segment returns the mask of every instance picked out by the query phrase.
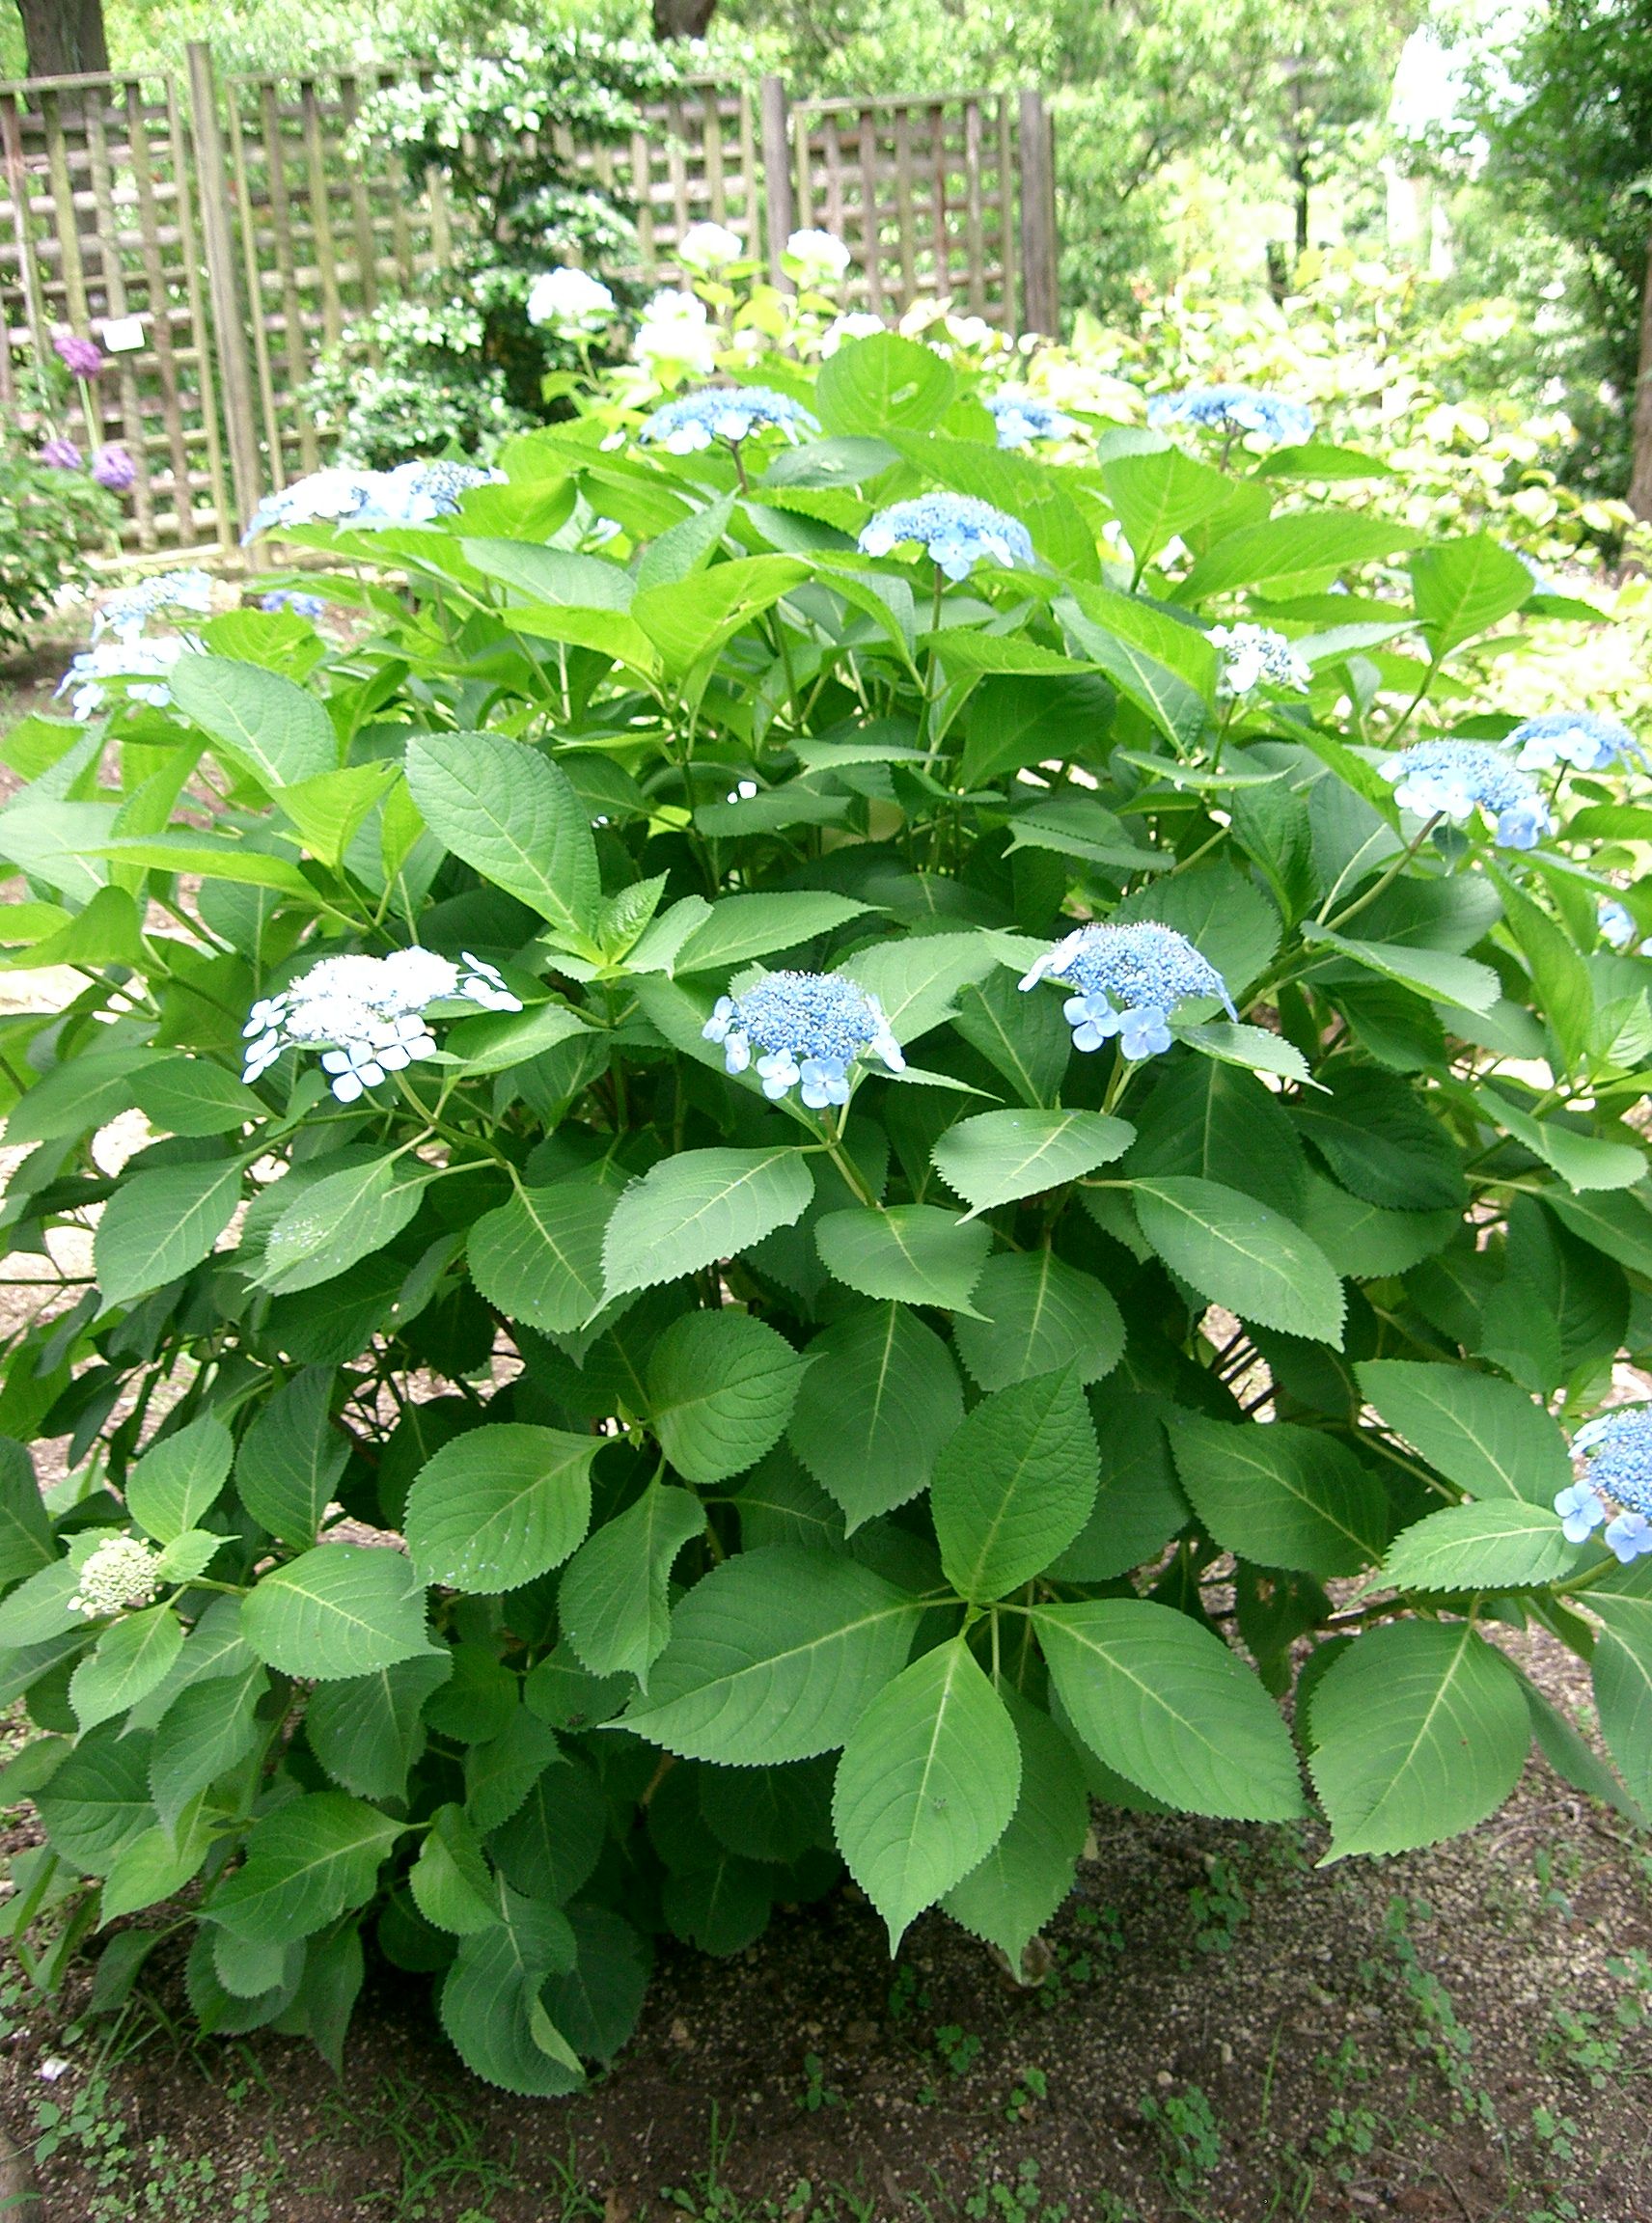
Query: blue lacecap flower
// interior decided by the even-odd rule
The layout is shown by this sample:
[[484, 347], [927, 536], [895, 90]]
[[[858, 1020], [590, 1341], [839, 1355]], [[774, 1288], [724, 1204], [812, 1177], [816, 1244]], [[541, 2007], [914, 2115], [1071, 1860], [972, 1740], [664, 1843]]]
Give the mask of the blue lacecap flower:
[[1517, 752], [1516, 762], [1524, 770], [1546, 770], [1564, 763], [1582, 771], [1598, 771], [1624, 757], [1646, 761], [1634, 735], [1618, 719], [1589, 710], [1566, 710], [1540, 714], [1525, 720], [1508, 734], [1506, 745]]
[[1586, 1461], [1584, 1476], [1556, 1495], [1554, 1503], [1567, 1540], [1582, 1544], [1597, 1527], [1603, 1530], [1603, 1540], [1624, 1565], [1652, 1552], [1652, 1406], [1624, 1406], [1608, 1412], [1576, 1432], [1572, 1451]]
[[335, 466], [307, 476], [260, 503], [242, 537], [245, 544], [270, 529], [320, 522], [373, 529], [425, 524], [437, 516], [457, 514], [462, 495], [477, 485], [504, 481], [504, 473], [448, 459], [407, 462], [387, 472]]
[[1399, 806], [1425, 817], [1445, 816], [1461, 824], [1478, 808], [1495, 821], [1498, 845], [1528, 850], [1554, 829], [1553, 817], [1533, 781], [1503, 748], [1479, 742], [1441, 739], [1421, 742], [1384, 760], [1380, 771], [1392, 783]]
[[1041, 440], [1055, 440], [1068, 437], [1077, 430], [1076, 423], [1052, 404], [1020, 389], [1005, 388], [985, 398], [985, 405], [994, 420], [998, 448], [1020, 449]]
[[1602, 938], [1616, 950], [1628, 950], [1637, 940], [1639, 930], [1634, 916], [1621, 901], [1604, 896], [1597, 899], [1597, 919]]
[[777, 429], [794, 444], [802, 434], [819, 431], [818, 420], [792, 397], [764, 386], [709, 387], [669, 402], [653, 412], [641, 427], [641, 438], [679, 454], [707, 450], [718, 439], [736, 444], [764, 429]]
[[797, 1086], [804, 1104], [814, 1111], [848, 1103], [851, 1068], [860, 1057], [876, 1057], [893, 1073], [904, 1070], [905, 1058], [876, 998], [842, 974], [779, 970], [762, 977], [738, 997], [723, 996], [702, 1029], [703, 1037], [723, 1046], [727, 1072], [738, 1075], [755, 1062], [765, 1095], [776, 1101]]
[[941, 491], [899, 502], [876, 513], [863, 530], [858, 542], [862, 553], [881, 558], [902, 542], [920, 542], [945, 575], [955, 581], [964, 579], [981, 559], [1009, 567], [1033, 565], [1034, 558], [1030, 533], [1022, 523], [978, 498]]
[[324, 599], [317, 595], [289, 589], [277, 589], [265, 593], [261, 599], [260, 608], [266, 613], [276, 614], [286, 612], [311, 619], [318, 618], [324, 613], [326, 606]]
[[1047, 977], [1060, 980], [1075, 990], [1062, 1007], [1078, 1050], [1091, 1053], [1115, 1035], [1125, 1057], [1135, 1060], [1169, 1051], [1173, 1039], [1168, 1023], [1179, 1005], [1194, 1000], [1215, 1002], [1238, 1017], [1225, 979], [1185, 935], [1153, 921], [1089, 924], [1075, 931], [1036, 960], [1019, 983], [1026, 992]]
[[1260, 434], [1274, 444], [1300, 444], [1310, 440], [1314, 427], [1312, 414], [1296, 400], [1232, 384], [1187, 389], [1178, 394], [1155, 396], [1148, 403], [1148, 424], [1156, 428], [1174, 424], [1189, 424], [1228, 433], [1241, 432]]

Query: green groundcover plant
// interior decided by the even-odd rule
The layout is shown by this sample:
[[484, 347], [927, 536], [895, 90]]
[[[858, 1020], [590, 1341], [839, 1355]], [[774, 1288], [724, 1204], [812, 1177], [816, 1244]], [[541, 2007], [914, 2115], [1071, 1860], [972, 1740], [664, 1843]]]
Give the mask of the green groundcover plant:
[[[566, 2093], [627, 2038], [661, 1935], [726, 1954], [850, 1874], [898, 1938], [937, 1904], [1015, 1963], [1070, 1887], [1091, 1800], [1270, 1823], [1322, 1812], [1332, 1859], [1428, 1845], [1493, 1813], [1537, 1744], [1568, 1779], [1635, 1817], [1652, 1798], [1652, 1457], [1636, 1409], [1568, 1447], [1652, 1331], [1652, 1184], [1632, 1114], [1648, 1084], [1652, 818], [1632, 736], [1585, 708], [1524, 722], [1478, 708], [1477, 674], [1518, 652], [1526, 618], [1586, 619], [1488, 535], [1437, 537], [1335, 499], [1363, 460], [1319, 442], [1288, 397], [1183, 395], [1148, 427], [1074, 426], [983, 398], [935, 351], [888, 333], [639, 421], [609, 405], [506, 445], [498, 480], [444, 472], [365, 490], [338, 473], [283, 497], [284, 531], [331, 560], [300, 576], [348, 625], [276, 607], [209, 618], [143, 698], [18, 729], [0, 849], [30, 884], [8, 927], [16, 965], [75, 967], [86, 985], [63, 1013], [4, 1019], [10, 1247], [89, 1259], [77, 1302], [16, 1336], [0, 1391], [0, 1687], [41, 1729], [7, 1779], [41, 1815], [10, 1917], [44, 1981], [96, 1932], [104, 2004], [179, 1930], [202, 2025], [307, 2033], [336, 2062], [370, 1946], [432, 1980], [443, 2027], [478, 2074], [525, 2095]], [[1587, 1658], [1615, 1773], [1497, 1642], [1531, 1626]], [[25, 1442], [69, 1438], [69, 1475], [40, 1493]]]

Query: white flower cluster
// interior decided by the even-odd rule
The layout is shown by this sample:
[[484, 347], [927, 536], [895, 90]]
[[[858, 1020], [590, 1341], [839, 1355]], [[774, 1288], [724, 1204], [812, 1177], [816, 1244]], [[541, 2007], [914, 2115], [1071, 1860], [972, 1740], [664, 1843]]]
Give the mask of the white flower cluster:
[[526, 309], [530, 323], [569, 335], [590, 336], [601, 331], [617, 315], [617, 302], [609, 288], [581, 269], [562, 265], [537, 276], [528, 294]]
[[662, 369], [707, 378], [716, 369], [717, 342], [704, 304], [692, 292], [668, 288], [654, 294], [645, 307], [633, 343], [634, 360], [658, 377]]
[[321, 1062], [337, 1101], [350, 1104], [392, 1073], [433, 1055], [438, 1047], [424, 1013], [432, 1002], [458, 998], [491, 1010], [517, 1011], [523, 1007], [495, 967], [464, 951], [461, 965], [416, 946], [380, 957], [350, 955], [322, 959], [277, 995], [255, 1002], [243, 1029], [246, 1084], [256, 1083], [289, 1046], [322, 1049]]
[[213, 583], [208, 573], [196, 567], [176, 572], [156, 574], [132, 586], [115, 590], [104, 597], [94, 615], [92, 636], [95, 643], [110, 632], [124, 641], [140, 636], [149, 618], [160, 610], [181, 610], [208, 616], [211, 609]]
[[1284, 634], [1258, 624], [1240, 622], [1230, 626], [1212, 626], [1207, 637], [1224, 658], [1219, 684], [1222, 695], [1234, 700], [1252, 694], [1264, 682], [1297, 691], [1307, 690], [1311, 681], [1311, 670]]
[[747, 258], [748, 250], [744, 241], [729, 228], [713, 221], [702, 221], [689, 227], [677, 246], [677, 259], [684, 267], [704, 275], [713, 274]]
[[852, 259], [850, 250], [844, 241], [832, 233], [816, 228], [803, 228], [790, 233], [782, 259], [783, 269], [801, 286], [814, 288], [839, 283], [848, 271]]
[[151, 1603], [159, 1586], [160, 1554], [137, 1539], [121, 1536], [108, 1539], [94, 1550], [80, 1572], [77, 1593], [69, 1600], [69, 1608], [91, 1619], [102, 1618], [129, 1607], [146, 1606]]
[[55, 692], [60, 696], [71, 690], [71, 705], [75, 720], [85, 722], [105, 704], [109, 681], [123, 683], [127, 698], [156, 707], [168, 707], [172, 699], [168, 682], [174, 667], [183, 655], [200, 651], [200, 645], [194, 638], [177, 635], [150, 638], [133, 629], [100, 641], [75, 656]]

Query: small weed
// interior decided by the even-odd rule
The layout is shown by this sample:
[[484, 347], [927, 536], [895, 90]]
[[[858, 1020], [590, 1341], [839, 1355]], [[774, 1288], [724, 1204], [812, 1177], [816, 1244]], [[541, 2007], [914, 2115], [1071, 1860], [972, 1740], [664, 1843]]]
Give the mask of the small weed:
[[803, 2110], [812, 2113], [825, 2109], [843, 2108], [845, 2102], [840, 2093], [825, 2084], [823, 2056], [811, 2052], [804, 2056], [805, 2088], [798, 2103]]
[[1432, 1920], [1432, 1910], [1425, 1902], [1395, 1895], [1385, 1914], [1384, 1940], [1398, 1969], [1400, 1984], [1417, 2017], [1412, 2035], [1414, 2045], [1426, 2055], [1452, 2095], [1458, 2119], [1475, 2118], [1494, 2130], [1499, 2127], [1495, 2103], [1473, 2075], [1473, 2035], [1459, 2019], [1449, 1990], [1435, 1973], [1423, 1965], [1412, 1935], [1412, 1920]]
[[1161, 2170], [1168, 2183], [1185, 2196], [1191, 2196], [1222, 2157], [1221, 2130], [1208, 2099], [1198, 2085], [1190, 2085], [1185, 2095], [1148, 2096], [1141, 2101], [1141, 2113], [1158, 2136]]
[[1601, 2017], [1591, 2012], [1557, 2006], [1552, 2010], [1550, 2029], [1541, 2038], [1538, 2050], [1540, 2062], [1547, 2067], [1557, 2067], [1587, 2081], [1594, 2090], [1605, 2090], [1621, 2075], [1622, 2050], [1619, 2040], [1602, 2025]]
[[1225, 1953], [1231, 1950], [1251, 1907], [1233, 1866], [1219, 1854], [1210, 1856], [1207, 1866], [1207, 1882], [1191, 1890], [1189, 1901], [1196, 1947], [1202, 1953]]
[[42, 2163], [58, 2154], [78, 2164], [87, 2181], [81, 2211], [86, 2223], [142, 2223], [142, 2219], [165, 2219], [165, 2223], [269, 2223], [272, 2192], [282, 2165], [277, 2161], [265, 2182], [244, 2167], [232, 2177], [208, 2157], [178, 2154], [162, 2133], [146, 2141], [135, 2139], [123, 2102], [113, 2095], [106, 2075], [99, 2067], [66, 2100], [48, 2099], [36, 2101], [35, 2159]]
[[981, 2049], [982, 2040], [978, 2035], [964, 2030], [960, 2025], [947, 2024], [936, 2027], [933, 2036], [934, 2049], [953, 2077], [961, 2078], [969, 2072]]
[[1546, 1911], [1556, 1912], [1569, 1921], [1575, 1918], [1575, 1907], [1567, 1886], [1575, 1885], [1582, 1871], [1582, 1858], [1577, 1846], [1563, 1843], [1556, 1847], [1540, 1847], [1533, 1856], [1533, 1873], [1538, 1885], [1540, 1907]]
[[[486, 2133], [481, 2125], [452, 2100], [408, 2077], [384, 2075], [370, 2098], [329, 2096], [323, 2110], [329, 2135], [362, 2145], [385, 2140], [394, 2147], [398, 2182], [358, 2199], [358, 2206], [378, 2206], [393, 2223], [419, 2223], [437, 2214], [461, 2187], [480, 2198], [517, 2188], [513, 2142], [509, 2161], [503, 2163], [485, 2151]], [[573, 2214], [601, 2212], [598, 2208], [572, 2210]]]
[[1574, 2158], [1580, 2127], [1573, 2119], [1540, 2104], [1533, 2108], [1530, 2125], [1532, 2137], [1557, 2163], [1568, 2163]]
[[1015, 2123], [1029, 2120], [1038, 2103], [1047, 2097], [1048, 2085], [1046, 2074], [1034, 2065], [1021, 2071], [1005, 2101], [1004, 2111], [1006, 2120]]
[[1013, 2183], [983, 2181], [963, 2202], [963, 2215], [973, 2223], [986, 2223], [986, 2219], [1003, 2218], [1005, 2223], [1064, 2223], [1070, 2212], [1066, 2202], [1045, 2202], [1038, 2186], [1039, 2164], [1029, 2157], [1020, 2163]]

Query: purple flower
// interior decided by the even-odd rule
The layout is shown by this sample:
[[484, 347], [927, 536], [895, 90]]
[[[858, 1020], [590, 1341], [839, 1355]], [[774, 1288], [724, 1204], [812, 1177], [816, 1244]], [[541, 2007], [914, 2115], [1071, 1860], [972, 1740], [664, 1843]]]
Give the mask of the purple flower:
[[91, 475], [97, 484], [112, 492], [121, 493], [128, 491], [134, 484], [138, 476], [135, 461], [126, 448], [118, 444], [109, 444], [97, 449], [92, 463]]
[[58, 435], [44, 441], [39, 452], [39, 458], [41, 463], [54, 468], [70, 471], [79, 469], [82, 461], [81, 452], [75, 443], [66, 436]]
[[69, 332], [54, 335], [53, 347], [72, 375], [81, 379], [89, 379], [97, 375], [104, 367], [104, 355], [94, 341]]

